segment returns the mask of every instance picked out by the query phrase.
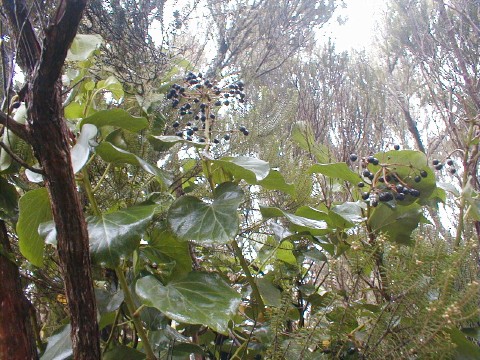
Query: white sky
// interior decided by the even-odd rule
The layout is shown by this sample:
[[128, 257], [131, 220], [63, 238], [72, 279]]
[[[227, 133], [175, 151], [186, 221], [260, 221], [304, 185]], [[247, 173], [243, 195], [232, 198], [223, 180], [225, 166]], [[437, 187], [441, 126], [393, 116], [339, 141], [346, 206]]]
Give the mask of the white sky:
[[[368, 47], [374, 41], [374, 37], [376, 22], [379, 20], [385, 5], [384, 0], [345, 0], [347, 8], [338, 10], [333, 19], [320, 32], [318, 40], [325, 43], [330, 38], [335, 41], [337, 50], [349, 50], [352, 48], [359, 50]], [[336, 19], [339, 15], [343, 18], [347, 17], [347, 22], [343, 25], [338, 25]]]

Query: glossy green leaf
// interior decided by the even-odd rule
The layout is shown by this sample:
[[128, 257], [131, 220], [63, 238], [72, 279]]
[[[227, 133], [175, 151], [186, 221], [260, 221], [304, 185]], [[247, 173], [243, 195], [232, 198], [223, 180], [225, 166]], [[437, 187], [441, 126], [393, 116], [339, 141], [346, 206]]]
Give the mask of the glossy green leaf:
[[162, 267], [162, 263], [172, 263], [170, 274], [165, 274], [164, 278], [169, 280], [173, 278], [181, 278], [192, 270], [192, 259], [190, 254], [188, 242], [179, 240], [167, 229], [162, 228], [155, 228], [150, 235], [148, 241], [148, 246], [142, 247], [141, 252], [153, 262], [157, 263], [160, 270]]
[[71, 157], [74, 174], [81, 170], [86, 163], [88, 159], [90, 151], [90, 147], [89, 142], [96, 136], [97, 132], [97, 126], [90, 124], [86, 124], [82, 127], [80, 135], [77, 139], [76, 143], [71, 150]]
[[450, 329], [446, 329], [447, 333], [450, 335], [450, 339], [456, 346], [454, 353], [453, 359], [458, 360], [476, 360], [480, 359], [480, 348], [473, 342], [468, 340], [462, 332], [456, 328], [452, 328]]
[[148, 138], [149, 141], [153, 146], [156, 151], [165, 151], [177, 144], [186, 144], [191, 145], [198, 148], [202, 148], [206, 146], [206, 143], [201, 143], [197, 141], [189, 141], [182, 138], [178, 136], [157, 136], [149, 135]]
[[19, 240], [19, 247], [22, 254], [33, 264], [39, 267], [43, 266], [43, 262], [44, 242], [43, 238], [39, 235], [38, 230], [40, 224], [52, 219], [49, 196], [46, 188], [40, 188], [28, 192], [19, 199], [19, 219], [16, 227]]
[[73, 355], [72, 344], [70, 336], [71, 326], [67, 325], [58, 333], [50, 337], [49, 337], [47, 346], [44, 353], [40, 358], [40, 360], [61, 360], [66, 359]]
[[16, 214], [18, 203], [18, 193], [14, 185], [10, 184], [5, 178], [0, 177], [0, 219], [5, 220], [13, 218], [17, 215]]
[[340, 162], [342, 163], [321, 164], [317, 164], [313, 165], [310, 169], [310, 173], [318, 173], [322, 174], [331, 178], [336, 178], [344, 180], [349, 182], [353, 184], [357, 184], [361, 179], [359, 175], [355, 172], [350, 169], [346, 163]]
[[204, 244], [224, 244], [233, 240], [238, 231], [239, 222], [237, 209], [243, 198], [244, 193], [239, 187], [232, 183], [224, 183], [215, 188], [213, 201], [208, 203], [192, 196], [185, 196], [181, 197], [174, 202], [170, 208], [168, 215], [168, 222], [175, 235], [184, 240], [194, 240]]
[[103, 354], [102, 360], [141, 360], [146, 359], [146, 354], [143, 353], [133, 348], [127, 346], [121, 345], [117, 345], [108, 351]]
[[270, 169], [268, 162], [251, 157], [241, 156], [237, 157], [227, 157], [213, 161], [214, 166], [212, 171], [215, 172], [215, 167], [219, 167], [233, 176], [237, 180], [243, 179], [250, 184], [258, 184], [256, 183], [263, 180], [268, 176]]
[[180, 323], [197, 324], [202, 324], [208, 326], [218, 332], [225, 333], [228, 328], [228, 322], [236, 312], [241, 300], [241, 295], [231, 288], [229, 284], [218, 275], [213, 273], [192, 272], [187, 276], [180, 280], [174, 280], [165, 286], [153, 276], [149, 276], [139, 279], [136, 284], [136, 292], [144, 304], [154, 307], [161, 311], [170, 318]]
[[303, 254], [305, 257], [309, 259], [321, 263], [319, 262], [324, 262], [328, 261], [328, 260], [325, 254], [319, 250], [317, 249], [311, 249]]
[[286, 182], [282, 174], [278, 171], [274, 170], [270, 170], [270, 171], [267, 177], [257, 183], [264, 188], [270, 190], [278, 190], [290, 195], [295, 195], [295, 186]]
[[260, 207], [260, 210], [263, 217], [267, 219], [269, 218], [280, 217], [284, 216], [294, 225], [296, 225], [298, 231], [309, 231], [317, 234], [317, 230], [321, 230], [320, 233], [325, 233], [328, 228], [327, 222], [323, 220], [317, 220], [292, 214], [273, 207]]
[[411, 243], [411, 236], [414, 229], [416, 229], [423, 217], [421, 205], [414, 203], [407, 206], [399, 206], [394, 209], [382, 204], [375, 208], [370, 217], [368, 223], [372, 230], [379, 233], [385, 233], [391, 241], [406, 244]]
[[90, 249], [92, 256], [92, 260], [97, 263], [104, 264], [113, 268], [119, 265], [121, 259], [129, 256], [139, 245], [141, 236], [152, 217], [156, 206], [152, 205], [146, 206], [137, 206], [106, 214], [99, 217], [94, 216], [87, 218], [90, 243]]
[[126, 111], [122, 109], [114, 108], [116, 109], [112, 109], [99, 111], [81, 121], [81, 127], [85, 124], [92, 124], [100, 128], [104, 126], [112, 126], [124, 129], [133, 132], [138, 132], [148, 127], [148, 121], [146, 118], [133, 116]]
[[257, 278], [256, 281], [257, 286], [264, 301], [265, 305], [270, 306], [277, 307], [281, 307], [281, 292], [278, 287], [274, 286], [274, 285], [269, 279], [265, 278]]
[[83, 61], [89, 58], [93, 52], [102, 44], [103, 40], [100, 35], [88, 34], [77, 34], [74, 39], [67, 54], [66, 60], [71, 61]]
[[461, 329], [462, 333], [469, 337], [474, 338], [478, 340], [480, 340], [480, 327], [475, 327], [473, 328], [463, 328]]
[[329, 212], [330, 217], [332, 220], [332, 225], [337, 228], [345, 229], [353, 226], [366, 220], [362, 213], [362, 209], [366, 207], [366, 204], [363, 202], [346, 202], [341, 204], [332, 206]]
[[97, 146], [95, 150], [96, 152], [104, 161], [116, 164], [125, 164], [125, 163], [137, 166], [139, 166], [144, 170], [149, 173], [156, 176], [161, 182], [167, 186], [171, 184], [171, 179], [169, 175], [164, 171], [153, 165], [147, 162], [134, 154], [127, 151], [119, 148], [108, 142], [103, 142]]

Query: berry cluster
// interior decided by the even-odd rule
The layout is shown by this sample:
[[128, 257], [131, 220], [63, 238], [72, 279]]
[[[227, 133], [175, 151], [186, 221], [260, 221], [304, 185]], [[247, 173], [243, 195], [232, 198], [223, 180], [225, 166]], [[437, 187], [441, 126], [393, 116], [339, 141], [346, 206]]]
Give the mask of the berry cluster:
[[[196, 74], [189, 72], [183, 80], [183, 84], [173, 84], [166, 97], [171, 103], [173, 108], [178, 109], [180, 117], [172, 125], [176, 135], [190, 141], [195, 140], [202, 142], [210, 141], [216, 145], [221, 141], [215, 136], [214, 125], [218, 115], [217, 109], [223, 106], [227, 107], [236, 102], [241, 103], [245, 102], [244, 84], [240, 81], [228, 85], [224, 87], [220, 87], [214, 82], [203, 78], [202, 74]], [[238, 131], [232, 131], [223, 135], [223, 139], [229, 141], [233, 132], [240, 132], [246, 136], [250, 133], [244, 126], [239, 126]], [[200, 130], [204, 131], [202, 135], [198, 134]]]
[[[420, 191], [407, 184], [407, 179], [410, 182], [420, 183], [422, 179], [427, 177], [428, 173], [424, 170], [412, 169], [407, 178], [400, 176], [396, 169], [401, 164], [381, 164], [379, 160], [373, 156], [369, 156], [361, 159], [361, 166], [363, 169], [360, 176], [364, 179], [356, 185], [360, 188], [364, 188], [367, 183], [370, 187], [368, 192], [363, 192], [361, 196], [363, 200], [368, 201], [371, 206], [376, 207], [380, 202], [399, 201], [405, 201], [409, 196], [417, 199], [420, 195]], [[350, 154], [350, 161], [354, 162], [358, 160], [357, 154]], [[373, 172], [367, 168], [369, 164], [380, 167]], [[399, 150], [399, 146], [395, 145], [395, 150]]]
[[[434, 169], [439, 171], [443, 169], [444, 168], [444, 164], [439, 161], [441, 160], [435, 159], [432, 162], [433, 167], [434, 165]], [[446, 162], [449, 168], [448, 170], [452, 175], [456, 173], [456, 168], [452, 167], [454, 166], [454, 163], [452, 159], [447, 159]]]

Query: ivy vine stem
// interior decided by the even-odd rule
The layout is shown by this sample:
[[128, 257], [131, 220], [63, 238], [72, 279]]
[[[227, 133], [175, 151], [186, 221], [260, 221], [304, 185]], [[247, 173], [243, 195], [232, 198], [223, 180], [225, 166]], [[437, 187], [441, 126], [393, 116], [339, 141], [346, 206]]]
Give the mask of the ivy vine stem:
[[[130, 313], [137, 332], [141, 340], [147, 356], [146, 360], [155, 360], [157, 359], [149, 342], [147, 334], [139, 317], [139, 313], [136, 308], [133, 299], [132, 294], [129, 287], [122, 268], [119, 266], [114, 269], [124, 294], [124, 300]], [[96, 216], [101, 216], [101, 213], [94, 195], [88, 172], [85, 166], [82, 170], [82, 179], [86, 193], [93, 211]]]
[[247, 280], [252, 289], [253, 295], [256, 298], [259, 315], [263, 315], [265, 306], [259, 290], [254, 278], [251, 273], [249, 267], [237, 242], [234, 240], [232, 244], [235, 254], [238, 258], [240, 262], [242, 268], [245, 273]]
[[137, 312], [134, 301], [127, 282], [122, 268], [118, 266], [115, 270], [118, 279], [120, 283], [122, 289], [124, 293], [124, 300], [126, 304], [130, 314], [132, 315], [132, 320], [134, 324], [139, 336], [141, 340], [147, 356], [147, 360], [155, 360], [157, 359], [149, 342], [147, 334], [139, 317], [139, 312]]

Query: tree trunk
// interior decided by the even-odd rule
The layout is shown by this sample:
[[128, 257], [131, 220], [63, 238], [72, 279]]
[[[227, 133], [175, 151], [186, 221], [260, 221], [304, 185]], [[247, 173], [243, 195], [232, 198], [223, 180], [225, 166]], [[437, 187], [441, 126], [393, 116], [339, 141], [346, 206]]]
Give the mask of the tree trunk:
[[38, 359], [33, 333], [31, 326], [27, 300], [23, 294], [21, 282], [18, 268], [14, 261], [14, 255], [10, 256], [11, 250], [6, 227], [4, 221], [0, 219], [0, 310], [0, 359], [23, 360]]
[[61, 0], [49, 26], [43, 30], [45, 35], [42, 42], [38, 41], [34, 28], [28, 18], [27, 6], [24, 0], [3, 1], [2, 5], [9, 20], [10, 26], [18, 45], [18, 61], [28, 80], [25, 100], [28, 105], [28, 123], [27, 127], [31, 144], [44, 173], [44, 180], [50, 196], [52, 212], [57, 232], [57, 247], [61, 269], [65, 284], [65, 289], [70, 315], [74, 360], [91, 360], [100, 359], [99, 333], [96, 319], [97, 315], [91, 270], [87, 227], [76, 187], [76, 183], [71, 162], [69, 139], [63, 115], [61, 87], [60, 79], [67, 52], [75, 36], [86, 5], [87, 0]]

